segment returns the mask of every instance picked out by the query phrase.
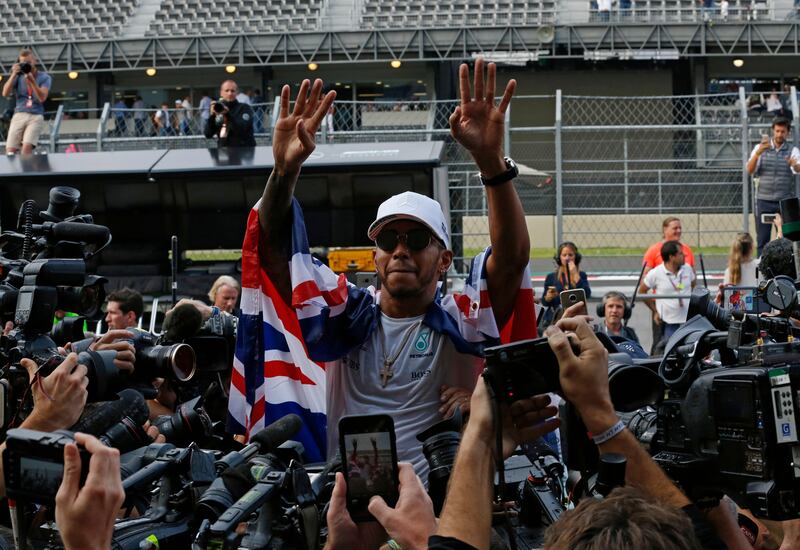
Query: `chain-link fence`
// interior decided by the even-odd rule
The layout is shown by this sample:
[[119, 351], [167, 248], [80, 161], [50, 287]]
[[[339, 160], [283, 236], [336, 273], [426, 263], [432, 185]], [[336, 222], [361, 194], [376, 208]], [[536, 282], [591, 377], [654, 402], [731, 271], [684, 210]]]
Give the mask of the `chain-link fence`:
[[[751, 184], [744, 167], [752, 149], [769, 130], [776, 114], [799, 118], [796, 91], [747, 97], [742, 87], [737, 92], [708, 95], [645, 97], [595, 97], [551, 95], [515, 97], [506, 121], [506, 152], [521, 166], [516, 186], [524, 208], [531, 237], [534, 271], [549, 271], [555, 246], [565, 240], [575, 241], [584, 253], [584, 267], [591, 272], [637, 272], [645, 248], [661, 238], [661, 221], [668, 216], [678, 216], [683, 222], [683, 240], [707, 258], [707, 267], [721, 267], [735, 232], [753, 228]], [[449, 118], [458, 101], [338, 101], [323, 122], [316, 139], [321, 143], [412, 141], [444, 141], [443, 164], [448, 167], [451, 222], [457, 270], [463, 271], [466, 259], [489, 243], [487, 203], [475, 166], [468, 153], [449, 137]], [[214, 146], [203, 134], [204, 113], [197, 109], [118, 110], [108, 105], [98, 110], [66, 111], [50, 114], [40, 142], [48, 151], [196, 147]], [[268, 144], [277, 113], [275, 104], [254, 105], [257, 144]]]

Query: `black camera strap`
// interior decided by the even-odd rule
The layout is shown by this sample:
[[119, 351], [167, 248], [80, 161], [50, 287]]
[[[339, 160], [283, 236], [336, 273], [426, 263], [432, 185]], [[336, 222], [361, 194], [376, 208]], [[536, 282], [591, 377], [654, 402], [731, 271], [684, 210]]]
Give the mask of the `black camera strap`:
[[503, 504], [502, 495], [502, 488], [505, 487], [505, 467], [503, 457], [503, 432], [502, 413], [500, 403], [490, 383], [483, 377], [492, 406], [495, 437], [496, 446], [495, 444], [494, 456], [498, 475], [498, 483], [495, 487], [495, 502], [500, 508], [504, 517], [503, 526], [507, 534], [511, 550], [517, 550], [517, 545], [509, 511]]

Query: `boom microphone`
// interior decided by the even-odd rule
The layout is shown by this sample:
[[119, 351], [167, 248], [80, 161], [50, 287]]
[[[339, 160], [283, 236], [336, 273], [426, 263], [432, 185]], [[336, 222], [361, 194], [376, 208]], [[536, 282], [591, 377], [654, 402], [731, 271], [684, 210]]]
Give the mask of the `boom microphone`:
[[101, 225], [72, 222], [43, 222], [42, 227], [45, 234], [54, 239], [60, 241], [65, 241], [95, 243], [102, 244], [109, 240], [110, 233], [109, 228]]
[[201, 329], [203, 322], [202, 315], [198, 309], [192, 304], [181, 304], [172, 309], [166, 316], [163, 325], [165, 333], [165, 339], [169, 342], [179, 342], [195, 335]]
[[274, 422], [254, 435], [250, 439], [250, 443], [256, 443], [260, 446], [259, 451], [262, 454], [276, 449], [282, 444], [299, 432], [302, 427], [302, 419], [296, 414], [289, 414]]
[[125, 389], [118, 393], [119, 399], [105, 403], [84, 414], [70, 430], [76, 432], [81, 432], [97, 436], [103, 435], [110, 427], [119, 422], [125, 417], [129, 417], [140, 425], [145, 423], [149, 416], [149, 410], [143, 396], [138, 391], [131, 389]]

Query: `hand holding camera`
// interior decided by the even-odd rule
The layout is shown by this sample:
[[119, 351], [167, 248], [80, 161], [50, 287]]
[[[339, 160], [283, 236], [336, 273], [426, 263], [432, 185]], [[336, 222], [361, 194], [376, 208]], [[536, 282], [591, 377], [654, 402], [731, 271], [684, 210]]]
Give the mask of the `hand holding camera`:
[[88, 473], [85, 484], [81, 488], [80, 483], [82, 464], [78, 448], [74, 443], [64, 446], [64, 465], [63, 480], [56, 496], [56, 522], [66, 549], [110, 548], [116, 515], [124, 500], [125, 494], [121, 483], [119, 451], [105, 446], [97, 439], [87, 434], [75, 433], [75, 441], [91, 454]]
[[87, 366], [78, 363], [78, 355], [72, 352], [50, 375], [43, 377], [37, 373], [39, 367], [32, 359], [22, 359], [19, 364], [27, 370], [30, 378], [34, 405], [33, 410], [26, 420], [22, 423], [22, 427], [44, 431], [54, 431], [60, 429], [65, 429], [76, 423], [82, 412], [88, 396], [87, 388], [89, 383]]
[[[588, 430], [594, 433], [600, 433], [617, 422], [617, 416], [610, 397], [608, 367], [608, 353], [591, 328], [582, 318], [562, 319], [547, 329], [546, 333], [550, 346], [558, 359], [560, 384], [563, 394], [578, 410]], [[575, 353], [565, 331], [573, 331], [579, 352]]]
[[227, 107], [224, 103], [222, 99], [211, 102], [210, 109], [211, 113], [217, 115], [221, 115], [225, 114], [229, 111]]
[[110, 330], [95, 342], [88, 347], [92, 351], [111, 350], [116, 351], [116, 357], [113, 362], [118, 369], [129, 373], [133, 373], [135, 366], [135, 348], [129, 340], [134, 339], [134, 334], [126, 330]]
[[[554, 406], [550, 405], [550, 397], [545, 394], [518, 400], [510, 404], [508, 412], [502, 414], [503, 426], [503, 458], [510, 456], [521, 443], [534, 440], [558, 428], [560, 421], [555, 417], [559, 410]], [[471, 413], [464, 439], [468, 440], [467, 433], [473, 434], [490, 446], [494, 446], [495, 438], [493, 413], [487, 383], [483, 379], [479, 379], [471, 400]]]

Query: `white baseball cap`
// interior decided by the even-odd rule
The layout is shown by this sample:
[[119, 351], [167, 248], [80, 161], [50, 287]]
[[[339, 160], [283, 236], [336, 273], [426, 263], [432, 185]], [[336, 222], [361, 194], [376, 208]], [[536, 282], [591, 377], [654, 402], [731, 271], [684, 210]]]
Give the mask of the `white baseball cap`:
[[450, 249], [450, 240], [447, 222], [438, 202], [424, 195], [408, 191], [391, 197], [385, 201], [379, 206], [376, 219], [368, 229], [368, 237], [374, 241], [377, 236], [386, 224], [399, 219], [406, 219], [418, 222], [430, 229], [433, 234], [444, 243], [446, 248]]

